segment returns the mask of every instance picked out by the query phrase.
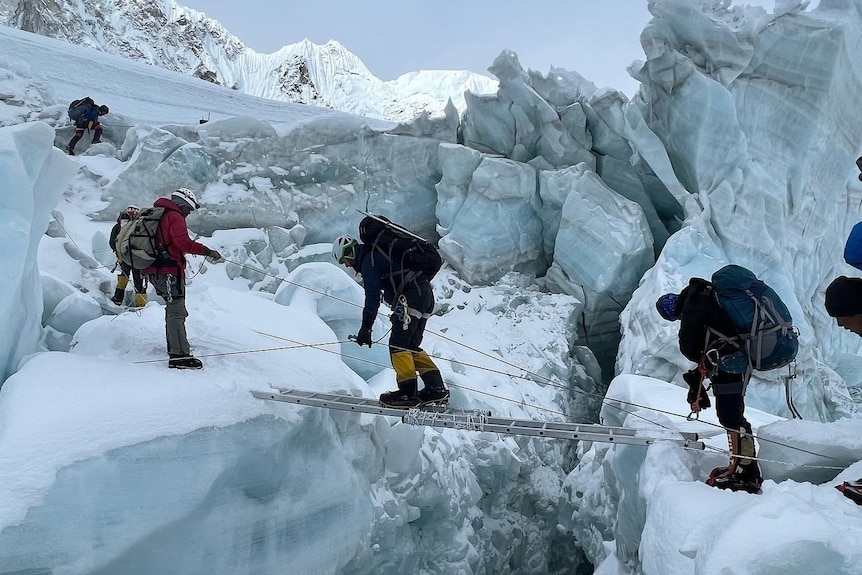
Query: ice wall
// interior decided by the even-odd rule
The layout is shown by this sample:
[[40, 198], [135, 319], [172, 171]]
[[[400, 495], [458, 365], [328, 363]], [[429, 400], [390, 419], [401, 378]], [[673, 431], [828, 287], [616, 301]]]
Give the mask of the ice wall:
[[[752, 7], [730, 7], [726, 2], [661, 0], [649, 4], [654, 17], [641, 36], [647, 62], [632, 68], [643, 87], [624, 113], [634, 151], [685, 209], [683, 227], [668, 240], [654, 267], [646, 273], [621, 317], [623, 337], [617, 358], [618, 377], [611, 387], [632, 403], [665, 402], [654, 383], [625, 374], [643, 374], [679, 385], [681, 372], [692, 365], [677, 352], [677, 325], [659, 320], [653, 306], [658, 295], [683, 288], [690, 276], [706, 277], [726, 263], [744, 264], [776, 289], [788, 305], [801, 334], [797, 378], [791, 382], [796, 404], [808, 422], [767, 423], [788, 415], [781, 372], [757, 373], [746, 394], [747, 415], [758, 430], [766, 480], [827, 481], [855, 459], [841, 445], [841, 433], [859, 426], [856, 422], [818, 423], [859, 416], [848, 382], [857, 385], [858, 358], [842, 352], [859, 349], [859, 339], [838, 329], [823, 309], [823, 289], [837, 274], [859, 275], [843, 264], [841, 253], [850, 227], [860, 219], [860, 188], [854, 167], [862, 121], [854, 97], [862, 88], [858, 60], [862, 22], [855, 2], [822, 2], [810, 12], [801, 2], [777, 3], [775, 15]], [[595, 446], [585, 452], [567, 485], [574, 532], [591, 561], [607, 571], [638, 573], [716, 573], [723, 570], [768, 571], [786, 563], [802, 571], [825, 561], [853, 570], [856, 550], [845, 547], [834, 555], [821, 547], [819, 529], [807, 530], [818, 518], [805, 519], [794, 543], [753, 537], [732, 556], [713, 553], [725, 544], [709, 535], [707, 544], [698, 541], [705, 531], [676, 529], [680, 522], [689, 526], [718, 511], [704, 498], [720, 492], [695, 484], [696, 519], [674, 514], [688, 495], [680, 482], [702, 481], [713, 461], [660, 447], [643, 451]], [[801, 497], [785, 502], [786, 494], [803, 485], [790, 481], [778, 485], [774, 502], [757, 502], [761, 509], [744, 524], [769, 523], [768, 505], [808, 514]], [[639, 427], [647, 423], [614, 412], [606, 402], [602, 415], [607, 422]], [[667, 411], [646, 417], [659, 425], [672, 424]], [[684, 393], [666, 398], [684, 408]], [[806, 550], [792, 559], [786, 553], [790, 548]], [[822, 484], [823, 497], [830, 497], [833, 487]], [[762, 556], [769, 556], [769, 567], [758, 566]], [[846, 383], [836, 371], [849, 375]], [[810, 463], [831, 467], [808, 468]]]
[[[788, 304], [801, 334], [798, 362], [800, 376], [793, 385], [804, 417], [827, 420], [847, 414], [842, 397], [847, 395], [828, 367], [837, 352], [857, 345], [840, 332], [822, 308], [823, 289], [836, 275], [849, 272], [840, 255], [850, 227], [860, 219], [860, 187], [852, 172], [862, 123], [854, 97], [862, 87], [857, 57], [862, 19], [850, 3], [823, 2], [811, 12], [789, 4], [779, 16], [744, 7], [727, 8], [719, 3], [664, 0], [650, 5], [654, 17], [641, 37], [648, 60], [634, 73], [645, 85], [627, 112], [626, 120], [643, 135], [645, 125], [660, 139], [665, 149], [635, 145], [669, 190], [685, 189], [691, 196], [684, 200], [687, 230], [671, 238], [623, 317], [624, 335], [617, 366], [619, 372], [649, 374], [670, 380], [689, 364], [677, 353], [658, 350], [674, 347], [676, 326], [659, 321], [651, 306], [660, 293], [682, 289], [691, 275], [706, 277], [726, 262], [746, 266], [774, 287]], [[786, 414], [778, 372], [758, 374], [748, 394], [749, 403], [774, 413]]]
[[[440, 236], [440, 248], [449, 265], [472, 285], [490, 285], [512, 271], [538, 277], [543, 288], [587, 298], [581, 335], [602, 362], [609, 378], [619, 337], [618, 315], [637, 283], [675, 226], [681, 206], [645, 162], [634, 162], [624, 117], [625, 97], [614, 91], [598, 91], [578, 74], [557, 70], [547, 76], [522, 70], [514, 53], [503, 52], [491, 67], [501, 82], [497, 95], [468, 95], [469, 107], [462, 120], [451, 106], [444, 118], [422, 118], [387, 130], [372, 128], [359, 119], [336, 115], [310, 120], [281, 134], [267, 123], [245, 116], [198, 126], [135, 127], [129, 130], [116, 155], [125, 165], [104, 188], [102, 218], [110, 218], [127, 203], [145, 204], [181, 185], [195, 189], [204, 207], [189, 218], [190, 229], [203, 234], [240, 227], [304, 228], [308, 243], [326, 242], [343, 233], [355, 233], [361, 209], [381, 213], [433, 240]], [[608, 267], [590, 254], [614, 254], [618, 264]], [[579, 182], [591, 182], [592, 193], [575, 192]], [[600, 223], [615, 230], [610, 236], [595, 232]], [[110, 148], [94, 149], [86, 154], [112, 153]], [[604, 215], [586, 227], [596, 209]], [[558, 231], [563, 234], [562, 251], [557, 253]]]
[[77, 167], [53, 147], [53, 130], [43, 122], [0, 128], [0, 211], [3, 215], [4, 273], [0, 275], [0, 315], [4, 317], [5, 327], [0, 334], [0, 383], [14, 372], [20, 359], [26, 355], [38, 350], [41, 336], [42, 294], [36, 255], [39, 242], [48, 226], [51, 213], [62, 191]]

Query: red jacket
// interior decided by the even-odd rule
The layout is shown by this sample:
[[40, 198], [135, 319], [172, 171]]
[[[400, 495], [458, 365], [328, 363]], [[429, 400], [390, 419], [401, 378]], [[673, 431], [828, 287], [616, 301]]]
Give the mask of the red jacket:
[[147, 274], [161, 273], [166, 274], [177, 273], [181, 278], [186, 265], [184, 254], [203, 255], [208, 255], [210, 251], [207, 247], [190, 239], [185, 218], [176, 203], [168, 198], [159, 198], [154, 203], [154, 207], [164, 207], [165, 211], [160, 221], [158, 230], [156, 235], [158, 243], [166, 247], [172, 261], [168, 264], [154, 265], [144, 269], [142, 273]]

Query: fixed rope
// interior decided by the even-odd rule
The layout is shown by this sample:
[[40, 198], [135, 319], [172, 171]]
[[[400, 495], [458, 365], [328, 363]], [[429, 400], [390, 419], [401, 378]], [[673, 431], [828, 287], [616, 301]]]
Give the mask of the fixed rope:
[[[625, 409], [620, 405], [641, 409], [649, 410], [666, 415], [685, 419], [686, 415], [628, 401], [617, 399], [610, 400], [602, 395], [567, 386], [543, 375], [532, 372], [500, 357], [478, 349], [432, 330], [426, 332], [458, 346], [518, 370], [521, 373], [513, 373], [484, 366], [458, 361], [461, 365], [507, 377], [540, 383], [597, 400], [606, 406], [642, 420], [663, 429], [677, 431], [673, 427], [656, 422], [641, 414]], [[347, 355], [335, 350], [321, 349], [326, 346], [340, 345], [347, 342], [341, 341], [310, 344], [262, 332], [256, 333], [291, 342], [295, 345], [203, 355], [202, 358], [307, 348], [314, 348], [324, 352], [386, 368], [392, 367], [358, 357]], [[223, 261], [273, 278], [285, 283], [360, 309], [364, 306], [315, 288], [283, 278], [252, 266], [223, 257]], [[500, 396], [465, 386], [450, 383], [450, 387], [455, 387], [522, 406], [555, 414], [565, 418], [570, 416], [560, 411]], [[770, 439], [751, 434], [757, 441], [775, 444], [784, 448], [814, 456], [839, 461], [843, 460]], [[702, 421], [699, 423], [720, 429], [726, 432], [735, 431], [715, 423]], [[707, 446], [708, 450], [727, 455], [729, 450]], [[844, 469], [844, 467], [834, 467], [810, 465], [800, 465], [800, 467], [811, 467], [827, 469]], [[792, 463], [767, 460], [755, 457], [750, 459], [788, 465], [796, 465]], [[428, 354], [434, 359], [450, 361], [449, 358]], [[164, 361], [160, 359], [139, 361], [134, 363], [147, 363]], [[411, 351], [397, 346], [388, 346], [399, 351]], [[389, 317], [384, 312], [378, 312], [378, 316]], [[379, 343], [386, 334], [375, 342]]]

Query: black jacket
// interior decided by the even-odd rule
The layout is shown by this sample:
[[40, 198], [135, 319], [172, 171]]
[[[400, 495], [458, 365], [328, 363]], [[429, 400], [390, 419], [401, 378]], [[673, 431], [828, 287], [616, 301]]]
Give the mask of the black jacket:
[[713, 293], [711, 284], [706, 280], [699, 278], [691, 278], [688, 286], [681, 292], [678, 307], [681, 311], [679, 335], [679, 345], [681, 353], [688, 359], [696, 363], [700, 362], [706, 351], [716, 347], [720, 356], [731, 353], [736, 350], [731, 345], [722, 345], [718, 336], [708, 330], [710, 328], [728, 336], [736, 335], [736, 330], [721, 308]]
[[112, 250], [117, 254], [117, 248], [116, 243], [117, 237], [122, 226], [132, 220], [126, 212], [121, 212], [117, 219], [116, 223], [113, 227], [110, 233], [109, 240], [109, 245]]

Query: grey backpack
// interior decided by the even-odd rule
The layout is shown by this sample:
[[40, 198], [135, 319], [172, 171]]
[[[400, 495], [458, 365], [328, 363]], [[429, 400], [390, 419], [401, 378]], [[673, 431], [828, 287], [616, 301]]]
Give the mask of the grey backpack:
[[159, 246], [157, 242], [157, 233], [159, 224], [166, 208], [161, 207], [154, 207], [141, 210], [136, 218], [122, 227], [117, 236], [116, 243], [117, 253], [123, 262], [135, 269], [144, 269], [153, 265], [157, 260], [165, 258], [165, 251], [163, 246]]

